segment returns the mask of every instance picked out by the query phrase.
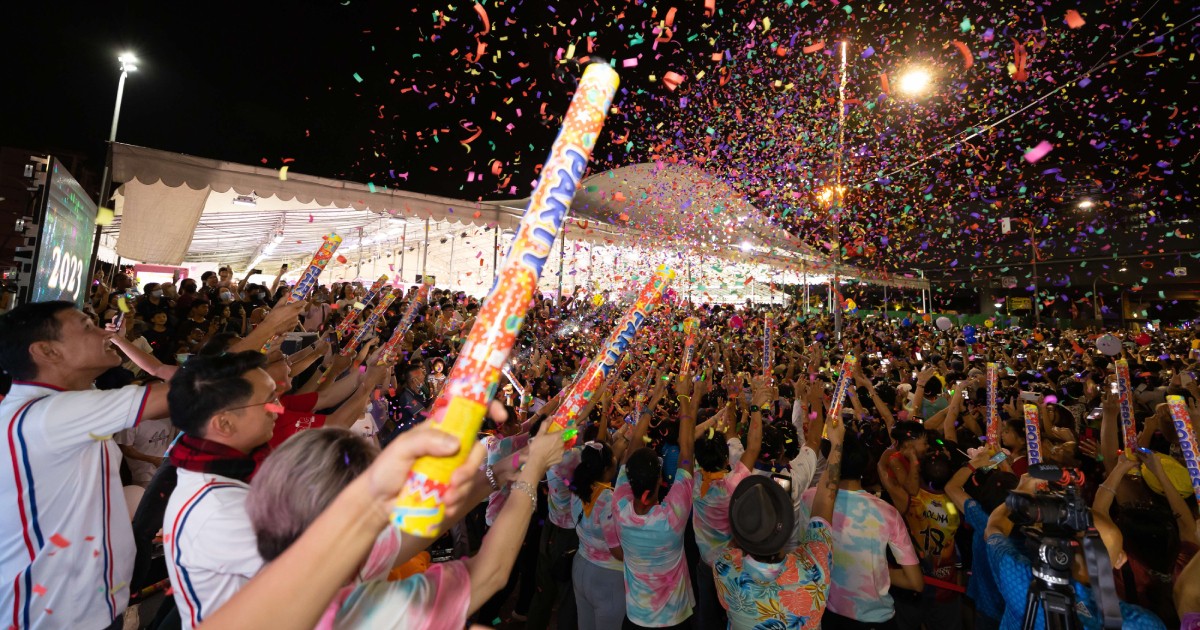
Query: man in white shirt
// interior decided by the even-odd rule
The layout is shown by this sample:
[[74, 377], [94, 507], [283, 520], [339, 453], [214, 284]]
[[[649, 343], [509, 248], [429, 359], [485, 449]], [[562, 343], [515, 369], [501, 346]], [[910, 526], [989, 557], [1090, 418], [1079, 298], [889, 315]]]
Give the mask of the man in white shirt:
[[169, 397], [172, 423], [184, 433], [170, 452], [170, 461], [177, 471], [177, 484], [168, 502], [163, 522], [164, 548], [171, 584], [184, 628], [193, 628], [229, 599], [262, 567], [255, 534], [244, 505], [250, 478], [269, 450], [277, 415], [281, 412], [274, 379], [264, 368], [267, 360], [261, 353], [252, 351], [193, 357], [171, 382]]
[[0, 366], [13, 377], [12, 391], [0, 404], [4, 435], [0, 442], [0, 505], [7, 507], [0, 511], [0, 610], [6, 627], [21, 629], [47, 627], [105, 629], [122, 615], [127, 605], [135, 555], [133, 535], [119, 475], [121, 453], [111, 437], [117, 432], [134, 427], [143, 419], [167, 416], [166, 386], [132, 386], [110, 391], [93, 390], [92, 383], [99, 375], [123, 362], [109, 341], [113, 333], [97, 327], [91, 318], [67, 301], [25, 304], [0, 317]]

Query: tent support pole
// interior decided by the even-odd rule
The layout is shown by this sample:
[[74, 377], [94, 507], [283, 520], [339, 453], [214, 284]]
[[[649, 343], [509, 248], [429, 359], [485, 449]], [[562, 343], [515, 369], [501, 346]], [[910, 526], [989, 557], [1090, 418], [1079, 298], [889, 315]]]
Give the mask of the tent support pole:
[[360, 226], [358, 229], [358, 255], [356, 265], [356, 277], [361, 278], [363, 250], [362, 241], [363, 243], [364, 228]]
[[803, 314], [807, 317], [811, 303], [810, 300], [810, 289], [806, 264], [803, 268], [804, 290], [804, 301]]
[[498, 257], [498, 251], [499, 245], [498, 240], [500, 232], [500, 227], [498, 222], [497, 222], [494, 233], [493, 252], [493, 266], [492, 270], [493, 274], [493, 284], [495, 284], [497, 275]]
[[396, 280], [403, 282], [404, 265], [406, 254], [407, 226], [407, 218], [403, 228], [400, 252], [399, 271]]
[[447, 273], [448, 277], [448, 286], [451, 291], [453, 291], [453, 262], [456, 239], [453, 233], [451, 235], [451, 244], [450, 257], [448, 263]]
[[429, 240], [430, 218], [427, 217], [425, 224], [424, 245], [422, 265], [422, 282], [424, 282], [424, 278], [427, 272], [427, 264]]
[[884, 294], [883, 315], [885, 322], [888, 317], [888, 310], [887, 312], [888, 304], [888, 285], [886, 283], [883, 288]]

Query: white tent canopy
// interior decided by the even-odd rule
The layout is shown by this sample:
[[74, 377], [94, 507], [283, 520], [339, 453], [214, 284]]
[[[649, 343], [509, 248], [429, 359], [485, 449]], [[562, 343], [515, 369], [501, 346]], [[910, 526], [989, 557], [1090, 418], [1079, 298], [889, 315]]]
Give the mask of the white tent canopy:
[[[119, 256], [140, 262], [166, 265], [231, 266], [237, 274], [256, 267], [269, 273], [288, 262], [293, 277], [300, 272], [326, 233], [335, 232], [344, 238], [339, 261], [326, 270], [328, 279], [372, 279], [384, 273], [409, 283], [420, 273], [435, 276], [438, 285], [481, 295], [491, 287], [494, 258], [503, 255], [529, 200], [470, 202], [294, 173], [282, 178], [279, 171], [116, 143], [113, 147], [113, 180], [123, 182], [115, 197], [116, 220], [105, 231]], [[772, 285], [824, 282], [835, 268], [765, 216], [727, 184], [697, 168], [678, 165], [640, 164], [590, 176], [576, 196], [560, 247], [563, 289], [614, 290], [643, 281], [652, 267], [667, 263], [681, 273], [675, 289], [706, 301], [773, 300]], [[917, 289], [920, 280], [871, 277], [851, 267], [838, 266], [838, 275]], [[553, 255], [542, 275], [542, 290], [558, 290], [560, 257]]]

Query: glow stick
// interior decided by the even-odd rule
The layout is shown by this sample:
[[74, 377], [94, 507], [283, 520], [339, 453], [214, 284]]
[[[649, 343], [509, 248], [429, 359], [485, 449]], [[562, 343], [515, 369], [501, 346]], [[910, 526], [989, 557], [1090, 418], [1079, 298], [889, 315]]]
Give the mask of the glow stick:
[[444, 502], [452, 472], [464, 462], [474, 443], [489, 401], [494, 397], [501, 370], [511, 352], [537, 286], [538, 279], [581, 180], [619, 82], [616, 72], [607, 64], [593, 63], [585, 69], [564, 120], [562, 131], [556, 139], [504, 263], [497, 274], [497, 280], [465, 342], [428, 419], [428, 425], [458, 438], [462, 447], [455, 456], [441, 458], [423, 457], [415, 462], [393, 508], [392, 523], [404, 533], [437, 539], [445, 515]]
[[335, 331], [336, 339], [340, 341], [347, 336], [355, 323], [365, 308], [371, 303], [387, 281], [388, 277], [385, 273], [373, 284], [363, 300], [350, 306], [344, 318]]
[[549, 421], [549, 432], [563, 431], [575, 426], [578, 415], [606, 378], [611, 374], [641, 326], [660, 301], [666, 288], [675, 277], [675, 272], [664, 267], [659, 269], [645, 286], [629, 310], [617, 324], [597, 356], [590, 362]]
[[1167, 401], [1171, 414], [1174, 427], [1184, 459], [1184, 465], [1188, 472], [1195, 495], [1200, 501], [1200, 448], [1191, 419], [1182, 397], [1177, 395], [1168, 395]]
[[387, 310], [397, 297], [398, 292], [390, 289], [383, 297], [373, 310], [372, 314], [367, 319], [357, 333], [351, 340], [341, 351], [341, 356], [349, 356], [353, 354], [366, 336], [373, 331], [376, 324], [380, 318]]
[[1041, 450], [1040, 430], [1039, 411], [1037, 406], [1032, 404], [1026, 404], [1023, 406], [1026, 429], [1027, 451], [1028, 462], [1030, 466], [1042, 463]]
[[997, 449], [1001, 448], [1000, 437], [1000, 417], [998, 412], [997, 395], [998, 365], [993, 362], [989, 362], [986, 367], [987, 389], [987, 442]]
[[1136, 428], [1133, 416], [1133, 404], [1128, 361], [1123, 358], [1115, 362], [1116, 381], [1118, 388], [1120, 419], [1123, 431], [1125, 456], [1132, 460], [1136, 460], [1137, 439]]
[[324, 237], [324, 242], [314, 255], [312, 260], [294, 287], [287, 301], [288, 305], [305, 299], [310, 291], [315, 287], [319, 276], [332, 258], [343, 239], [334, 232]]
[[773, 344], [774, 320], [767, 316], [764, 321], [764, 337], [763, 360], [763, 376], [770, 377], [773, 365]]
[[422, 284], [413, 299], [407, 306], [392, 335], [381, 349], [377, 365], [383, 365], [393, 360], [397, 348], [414, 322], [420, 305], [424, 303], [427, 298], [430, 288], [430, 284]]

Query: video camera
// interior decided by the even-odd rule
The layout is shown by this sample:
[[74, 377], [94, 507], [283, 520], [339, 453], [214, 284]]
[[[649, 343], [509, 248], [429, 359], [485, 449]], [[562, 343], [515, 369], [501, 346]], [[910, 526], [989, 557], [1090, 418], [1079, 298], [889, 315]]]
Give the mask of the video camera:
[[1049, 535], [1071, 535], [1089, 530], [1093, 525], [1089, 506], [1079, 492], [1079, 486], [1085, 481], [1082, 472], [1077, 469], [1065, 469], [1053, 464], [1038, 464], [1029, 467], [1029, 476], [1050, 483], [1052, 490], [1031, 495], [1011, 492], [1006, 500], [1011, 520], [1017, 525], [1042, 524], [1041, 533], [1033, 532], [1039, 538]]
[[1048, 482], [1050, 489], [1033, 495], [1013, 492], [1006, 498], [1011, 520], [1038, 545], [1032, 566], [1033, 579], [1029, 586], [1024, 614], [1023, 628], [1032, 630], [1036, 625], [1038, 608], [1044, 611], [1046, 629], [1073, 630], [1082, 626], [1075, 614], [1075, 593], [1072, 583], [1072, 567], [1080, 533], [1084, 534], [1082, 547], [1094, 596], [1102, 614], [1105, 628], [1120, 628], [1122, 619], [1112, 575], [1113, 571], [1106, 549], [1095, 528], [1090, 509], [1079, 490], [1085, 478], [1080, 470], [1044, 463], [1029, 466], [1028, 474], [1036, 479]]

